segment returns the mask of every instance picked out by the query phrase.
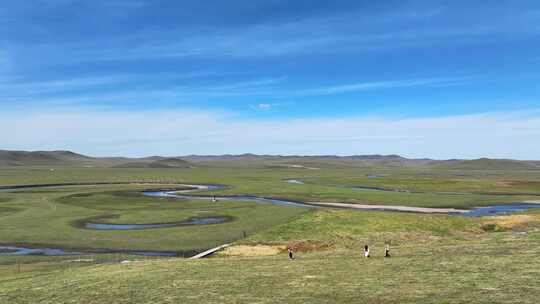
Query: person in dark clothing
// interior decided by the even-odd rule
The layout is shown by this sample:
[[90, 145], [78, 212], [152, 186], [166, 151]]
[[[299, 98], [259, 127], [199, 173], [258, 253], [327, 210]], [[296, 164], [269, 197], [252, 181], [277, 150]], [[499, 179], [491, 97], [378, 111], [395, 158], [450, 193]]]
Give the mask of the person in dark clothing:
[[390, 251], [389, 246], [390, 245], [386, 244], [385, 249], [385, 255], [383, 256], [387, 257], [391, 257], [390, 253], [388, 252]]
[[289, 247], [288, 249], [288, 253], [289, 259], [293, 260], [294, 258], [293, 250]]
[[365, 245], [364, 250], [364, 256], [365, 258], [369, 258], [370, 256], [369, 248], [368, 245]]

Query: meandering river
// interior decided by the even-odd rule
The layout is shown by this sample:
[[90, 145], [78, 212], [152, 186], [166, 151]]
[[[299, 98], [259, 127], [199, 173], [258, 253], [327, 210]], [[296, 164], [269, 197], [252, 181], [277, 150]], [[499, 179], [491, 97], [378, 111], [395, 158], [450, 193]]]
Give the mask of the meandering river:
[[[311, 208], [344, 208], [355, 210], [399, 211], [425, 213], [442, 213], [466, 216], [488, 216], [520, 212], [535, 208], [540, 208], [540, 202], [525, 202], [473, 208], [469, 210], [449, 208], [431, 208], [400, 206], [374, 205], [366, 205], [342, 203], [304, 202], [249, 195], [205, 195], [193, 194], [191, 192], [219, 190], [227, 188], [221, 185], [178, 184], [177, 187], [185, 187], [189, 189], [144, 191], [140, 194], [150, 197], [163, 197], [196, 200], [208, 200], [218, 203], [222, 201], [246, 201], [284, 206]], [[84, 229], [113, 230], [128, 230], [145, 229], [168, 228], [177, 226], [196, 225], [207, 225], [218, 224], [233, 220], [229, 217], [223, 216], [210, 216], [206, 217], [189, 218], [182, 221], [166, 223], [136, 224], [119, 224], [94, 222], [90, 220], [79, 223]], [[0, 247], [0, 256], [5, 255], [77, 255], [93, 253], [108, 253], [119, 252], [149, 256], [178, 256], [178, 252], [163, 251], [125, 250], [120, 251], [110, 250], [82, 251], [57, 248], [41, 248], [4, 245]], [[107, 183], [79, 184], [74, 183], [67, 184], [28, 185], [10, 186], [0, 186], [0, 191], [14, 191], [31, 188], [53, 188], [69, 186], [100, 185], [107, 185]], [[367, 187], [364, 190], [385, 191], [391, 191], [387, 189]], [[294, 184], [302, 184], [302, 181], [290, 179], [285, 181]], [[131, 184], [129, 183], [113, 183], [117, 184]], [[461, 195], [466, 193], [458, 193]]]

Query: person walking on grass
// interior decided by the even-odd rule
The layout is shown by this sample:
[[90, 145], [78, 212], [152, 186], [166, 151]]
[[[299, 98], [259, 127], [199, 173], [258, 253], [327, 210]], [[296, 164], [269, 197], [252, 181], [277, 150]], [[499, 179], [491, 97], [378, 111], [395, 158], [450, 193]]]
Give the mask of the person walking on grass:
[[389, 252], [390, 251], [389, 246], [390, 245], [386, 244], [385, 249], [385, 254], [384, 256], [388, 258], [391, 257], [391, 256]]
[[294, 256], [293, 251], [291, 247], [288, 247], [288, 255], [290, 260], [294, 260]]
[[365, 258], [369, 258], [370, 256], [369, 248], [368, 245], [365, 245], [364, 250], [364, 256]]

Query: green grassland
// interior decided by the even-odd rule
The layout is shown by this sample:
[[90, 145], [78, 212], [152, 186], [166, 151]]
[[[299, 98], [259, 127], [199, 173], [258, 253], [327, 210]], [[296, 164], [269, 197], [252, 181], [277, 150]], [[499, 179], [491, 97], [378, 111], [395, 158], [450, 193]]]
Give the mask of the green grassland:
[[[540, 173], [531, 171], [510, 171], [502, 176], [500, 170], [469, 171], [457, 177], [454, 171], [402, 168], [358, 168], [309, 170], [294, 168], [267, 169], [267, 165], [248, 165], [244, 162], [230, 164], [198, 164], [196, 168], [177, 169], [57, 167], [53, 169], [40, 167], [19, 167], [3, 168], [0, 172], [0, 185], [72, 183], [101, 183], [150, 182], [154, 184], [136, 184], [86, 185], [52, 188], [34, 188], [0, 193], [0, 243], [7, 244], [45, 245], [81, 249], [140, 249], [174, 251], [192, 251], [235, 240], [247, 233], [249, 235], [290, 220], [309, 210], [302, 208], [291, 208], [253, 203], [224, 201], [214, 205], [208, 201], [189, 201], [172, 199], [143, 197], [140, 193], [143, 189], [175, 187], [175, 183], [211, 183], [229, 185], [227, 189], [212, 191], [217, 194], [247, 194], [311, 202], [317, 201], [385, 204], [430, 207], [452, 207], [467, 208], [484, 205], [538, 199]], [[100, 222], [141, 224], [179, 221], [202, 215], [221, 215], [236, 218], [233, 222], [214, 225], [179, 227], [130, 231], [97, 231], [79, 228], [73, 223], [89, 218], [98, 218]], [[353, 189], [354, 185], [414, 191], [410, 193]], [[283, 181], [287, 178], [302, 179], [307, 184], [291, 184]], [[462, 192], [471, 194], [446, 194], [441, 192]], [[373, 174], [378, 174], [380, 178], [368, 178]]]
[[[313, 241], [329, 242], [334, 245], [322, 251], [298, 252], [296, 261], [288, 261], [285, 254], [267, 257], [227, 258], [220, 257], [203, 260], [165, 259], [135, 261], [130, 263], [114, 263], [65, 266], [66, 260], [54, 263], [23, 265], [27, 270], [17, 274], [13, 266], [4, 266], [6, 275], [0, 278], [0, 299], [8, 303], [216, 303], [464, 303], [536, 303], [540, 288], [540, 269], [534, 266], [540, 262], [540, 246], [539, 213], [529, 213], [536, 221], [534, 225], [518, 227], [501, 232], [485, 232], [478, 220], [437, 215], [319, 210], [308, 213], [298, 219], [250, 237], [244, 243], [261, 243], [291, 242], [301, 238]], [[372, 257], [368, 259], [361, 258], [361, 247], [366, 243], [372, 244]], [[385, 242], [391, 242], [393, 258], [382, 257]]]
[[[241, 238], [244, 232], [251, 234], [255, 232], [289, 220], [308, 210], [304, 208], [290, 207], [282, 207], [245, 202], [223, 201], [216, 203], [208, 201], [191, 201], [161, 198], [144, 197], [136, 190], [119, 190], [102, 192], [104, 188], [119, 188], [115, 186], [68, 187], [67, 193], [58, 188], [9, 193], [15, 198], [8, 204], [22, 209], [8, 216], [4, 215], [0, 224], [1, 237], [2, 243], [35, 245], [42, 244], [54, 247], [81, 249], [106, 249], [184, 251], [197, 251]], [[79, 228], [75, 222], [90, 218], [97, 218], [111, 215], [118, 215], [113, 219], [101, 219], [96, 222], [117, 223], [131, 223], [142, 224], [180, 221], [191, 217], [220, 215], [234, 217], [234, 221], [220, 224], [123, 231], [95, 230]], [[160, 185], [165, 188], [172, 185]]]
[[[308, 170], [285, 168], [269, 169], [264, 165], [251, 165], [241, 162], [233, 165], [213, 164], [199, 165], [195, 168], [185, 169], [103, 168], [83, 168], [61, 167], [51, 171], [47, 168], [21, 168], [1, 169], [0, 174], [0, 185], [21, 184], [77, 182], [137, 182], [142, 181], [168, 183], [176, 182], [225, 184], [231, 187], [215, 193], [230, 194], [248, 194], [286, 198], [294, 200], [386, 204], [431, 207], [468, 207], [537, 199], [539, 193], [540, 171], [511, 171], [505, 172], [494, 170], [455, 171], [411, 168], [355, 168]], [[424, 193], [399, 193], [370, 191], [348, 188], [346, 186], [374, 186], [392, 189], [419, 191]], [[282, 180], [286, 178], [294, 178], [306, 180], [307, 184], [287, 184]], [[469, 192], [474, 193], [469, 195], [453, 195], [439, 192]], [[381, 174], [383, 178], [371, 179], [367, 178], [367, 174]]]
[[[231, 257], [224, 255], [202, 260], [188, 260], [180, 258], [152, 258], [124, 254], [90, 254], [79, 256], [0, 256], [0, 303], [322, 303], [536, 303], [540, 288], [540, 239], [540, 211], [529, 211], [524, 215], [489, 218], [469, 218], [456, 216], [407, 213], [297, 208], [236, 201], [182, 200], [140, 196], [141, 190], [178, 187], [178, 183], [229, 185], [227, 189], [212, 191], [217, 194], [246, 194], [306, 201], [369, 203], [434, 207], [469, 207], [540, 199], [540, 172], [536, 170], [459, 170], [451, 169], [341, 166], [310, 161], [309, 165], [320, 169], [285, 168], [272, 163], [229, 162], [199, 163], [190, 168], [4, 167], [0, 169], [0, 185], [72, 183], [135, 183], [129, 184], [78, 185], [63, 187], [22, 189], [15, 191], [0, 191], [0, 244], [18, 244], [80, 249], [155, 250], [186, 252], [207, 248], [227, 242], [242, 245], [294, 246], [298, 259], [289, 262], [285, 254], [257, 257]], [[101, 223], [152, 223], [178, 221], [188, 218], [208, 215], [232, 216], [234, 221], [221, 224], [124, 231], [82, 229], [76, 225], [77, 221], [97, 217]], [[360, 190], [351, 187], [375, 187], [413, 191], [412, 193]], [[360, 258], [363, 244], [371, 244], [373, 258]], [[382, 257], [385, 244], [390, 244], [393, 257], [388, 260]], [[307, 184], [291, 184], [283, 181], [288, 178], [300, 179]], [[456, 195], [441, 192], [470, 193]], [[381, 178], [367, 178], [376, 174]]]

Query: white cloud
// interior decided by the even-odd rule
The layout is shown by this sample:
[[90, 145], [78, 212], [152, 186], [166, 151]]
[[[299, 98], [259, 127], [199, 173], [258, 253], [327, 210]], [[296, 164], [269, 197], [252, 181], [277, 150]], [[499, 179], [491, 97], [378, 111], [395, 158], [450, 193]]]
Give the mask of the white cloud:
[[278, 103], [258, 103], [260, 104], [252, 105], [250, 108], [255, 110], [266, 111], [270, 110], [282, 104]]
[[535, 159], [540, 155], [540, 112], [491, 113], [472, 115], [431, 118], [391, 119], [368, 117], [263, 120], [241, 119], [230, 114], [192, 110], [142, 111], [101, 111], [89, 109], [71, 110], [22, 110], [0, 111], [0, 148], [33, 150], [44, 149], [68, 149], [93, 155], [124, 155], [128, 156], [241, 153], [248, 152], [278, 154], [368, 154], [377, 153], [388, 154], [395, 153], [410, 157], [454, 158], [501, 157], [524, 159]]
[[259, 103], [257, 107], [262, 110], [267, 110], [271, 108], [272, 108], [272, 104], [263, 103]]

